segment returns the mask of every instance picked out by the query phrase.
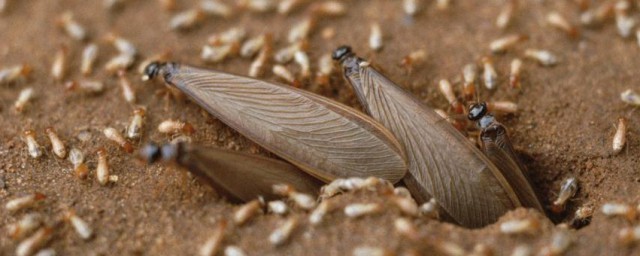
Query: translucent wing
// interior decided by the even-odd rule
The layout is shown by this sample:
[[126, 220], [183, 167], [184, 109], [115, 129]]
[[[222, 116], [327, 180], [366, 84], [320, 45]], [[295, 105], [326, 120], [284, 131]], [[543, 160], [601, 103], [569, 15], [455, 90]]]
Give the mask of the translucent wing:
[[414, 194], [426, 191], [433, 196], [449, 215], [460, 224], [470, 227], [478, 227], [494, 222], [508, 210], [518, 207], [520, 203], [509, 184], [493, 164], [463, 136], [448, 123], [410, 94], [364, 63], [358, 70], [356, 77], [360, 80], [353, 83], [355, 90], [368, 112], [395, 134], [407, 153], [409, 172], [405, 181]]
[[288, 86], [276, 84], [250, 78], [180, 65], [174, 64], [166, 66], [165, 80], [187, 94], [202, 107], [225, 123], [253, 141], [322, 180], [329, 181], [338, 177], [362, 177], [375, 176], [397, 182], [404, 176], [407, 168], [403, 151], [394, 136], [380, 124], [371, 118], [350, 108], [321, 96]]
[[298, 191], [312, 195], [317, 195], [322, 183], [294, 166], [285, 162], [269, 158], [226, 150], [181, 144], [179, 151], [178, 163], [216, 189], [217, 192], [231, 199], [243, 201], [249, 201], [263, 195], [268, 201], [280, 197], [273, 194], [272, 186], [276, 184], [289, 184]]
[[485, 154], [497, 167], [512, 186], [516, 194], [524, 207], [535, 208], [541, 212], [545, 212], [537, 197], [525, 173], [526, 169], [520, 162], [513, 148], [505, 128], [499, 123], [495, 122], [487, 128], [483, 130], [480, 136], [482, 143], [483, 150]]

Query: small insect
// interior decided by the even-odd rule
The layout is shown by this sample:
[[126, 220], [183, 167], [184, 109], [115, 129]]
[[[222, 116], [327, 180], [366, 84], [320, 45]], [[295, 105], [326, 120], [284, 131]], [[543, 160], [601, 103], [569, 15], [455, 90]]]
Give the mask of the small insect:
[[204, 12], [200, 9], [190, 9], [179, 13], [172, 17], [169, 23], [169, 27], [173, 30], [183, 31], [191, 29], [197, 26], [202, 22], [204, 18]]
[[82, 41], [86, 40], [88, 36], [86, 30], [73, 18], [73, 13], [69, 12], [65, 12], [57, 21], [58, 25], [72, 38], [78, 41]]
[[195, 131], [195, 129], [190, 123], [177, 120], [173, 120], [169, 119], [164, 121], [159, 124], [157, 128], [158, 132], [168, 134], [183, 133], [189, 135], [193, 134]]
[[143, 108], [138, 108], [133, 111], [133, 116], [129, 125], [127, 129], [126, 136], [127, 138], [132, 139], [138, 139], [142, 136], [143, 130], [144, 119], [146, 112]]
[[510, 87], [515, 89], [516, 88], [521, 88], [521, 81], [522, 65], [523, 63], [521, 59], [517, 58], [513, 59], [510, 65], [510, 69], [509, 82]]
[[420, 8], [419, 1], [417, 0], [403, 0], [402, 5], [404, 11], [406, 15], [411, 16], [415, 16], [418, 12]]
[[579, 208], [575, 211], [575, 212], [574, 216], [570, 222], [570, 225], [575, 228], [580, 228], [585, 226], [589, 224], [593, 215], [593, 208], [589, 206], [584, 206]]
[[410, 53], [401, 60], [400, 65], [404, 67], [410, 73], [415, 65], [419, 64], [425, 61], [427, 54], [427, 52], [423, 49], [419, 49], [421, 50], [417, 50]]
[[578, 36], [579, 34], [578, 30], [575, 26], [570, 23], [559, 13], [554, 11], [554, 12], [549, 13], [546, 18], [547, 22], [550, 25], [563, 31], [570, 37], [574, 38]]
[[495, 40], [490, 43], [489, 48], [493, 53], [497, 54], [506, 52], [508, 49], [512, 48], [518, 44], [519, 43], [528, 40], [528, 36], [527, 35], [517, 34], [511, 34], [513, 35], [508, 35], [501, 38]]
[[345, 15], [344, 14], [348, 11], [344, 3], [339, 1], [325, 1], [321, 2], [316, 2], [312, 4], [309, 8], [311, 14], [317, 17], [323, 17], [332, 16], [332, 17]]
[[100, 81], [94, 80], [81, 80], [79, 81], [70, 81], [65, 83], [65, 89], [70, 91], [79, 90], [91, 94], [98, 94], [103, 92], [105, 88], [104, 84]]
[[310, 210], [316, 207], [316, 202], [315, 198], [312, 194], [302, 193], [295, 190], [295, 188], [290, 185], [282, 184], [276, 184], [272, 186], [274, 195], [275, 194], [283, 196], [286, 196], [292, 201], [299, 207], [306, 210]]
[[496, 26], [501, 29], [506, 29], [510, 24], [512, 20], [517, 7], [517, 0], [511, 0], [507, 2], [498, 15], [496, 19]]
[[463, 71], [462, 73], [464, 82], [463, 85], [463, 94], [465, 99], [468, 100], [472, 99], [476, 94], [476, 90], [475, 86], [477, 77], [477, 69], [476, 65], [472, 64], [468, 64], [463, 67]]
[[234, 27], [222, 32], [214, 34], [208, 37], [207, 41], [209, 45], [216, 46], [231, 44], [239, 44], [246, 37], [247, 33], [245, 29], [241, 27]]
[[397, 218], [394, 222], [394, 226], [396, 233], [413, 241], [418, 241], [419, 239], [419, 234], [416, 227], [415, 226], [409, 219], [403, 218]]
[[277, 13], [286, 15], [288, 14], [298, 7], [303, 4], [307, 0], [283, 0], [278, 3], [277, 9]]
[[29, 65], [23, 64], [24, 65], [19, 65], [3, 69], [0, 70], [0, 85], [5, 84], [9, 84], [21, 81], [26, 79], [30, 73], [31, 73], [32, 69]]
[[284, 48], [277, 51], [274, 55], [274, 59], [277, 63], [284, 64], [290, 62], [294, 57], [295, 53], [299, 51], [303, 51], [307, 48], [307, 44], [306, 40], [302, 40], [292, 44]]
[[561, 185], [560, 191], [556, 200], [552, 204], [551, 211], [557, 214], [561, 213], [564, 211], [567, 201], [575, 195], [578, 189], [578, 183], [576, 177], [571, 177], [564, 179]]
[[628, 1], [617, 1], [614, 8], [615, 12], [615, 17], [616, 25], [618, 32], [618, 34], [624, 38], [628, 38], [631, 34], [633, 28], [636, 24], [636, 20], [630, 15], [629, 16], [629, 11], [631, 7], [631, 3]]
[[86, 240], [90, 239], [93, 235], [93, 230], [86, 221], [81, 218], [75, 214], [73, 210], [66, 212], [65, 219], [70, 222], [76, 232], [82, 239]]
[[495, 102], [490, 102], [486, 103], [488, 111], [503, 113], [511, 114], [516, 113], [518, 109], [518, 105], [516, 103], [509, 101], [493, 101]]
[[7, 230], [10, 237], [14, 240], [19, 240], [30, 234], [42, 225], [43, 219], [43, 215], [36, 213], [29, 213], [22, 217], [17, 223], [8, 225]]
[[614, 15], [614, 4], [611, 2], [605, 2], [596, 8], [587, 10], [580, 15], [580, 21], [582, 25], [589, 27], [593, 27], [599, 25], [603, 23]]
[[67, 71], [67, 67], [68, 63], [67, 62], [68, 48], [63, 46], [57, 51], [55, 56], [54, 59], [51, 70], [51, 74], [56, 81], [60, 81], [64, 79], [65, 76]]
[[233, 13], [233, 12], [232, 8], [225, 4], [217, 0], [202, 0], [200, 3], [200, 10], [205, 14], [218, 16], [226, 18], [230, 17]]
[[640, 241], [640, 226], [635, 226], [633, 227], [626, 227], [622, 229], [618, 232], [618, 239], [621, 244], [627, 246], [634, 244], [636, 242]]
[[271, 212], [278, 215], [285, 215], [288, 211], [288, 207], [286, 203], [284, 201], [280, 200], [274, 200], [276, 201], [272, 201], [268, 202], [267, 206], [270, 212]]
[[105, 65], [104, 69], [107, 73], [111, 74], [115, 74], [119, 71], [122, 70], [126, 70], [130, 68], [133, 64], [135, 60], [135, 55], [125, 54], [120, 54], [115, 57], [110, 59]]
[[418, 216], [419, 210], [418, 206], [414, 199], [410, 197], [401, 197], [395, 196], [391, 198], [391, 200], [398, 209], [404, 214], [408, 216]]
[[132, 86], [131, 83], [126, 76], [126, 72], [124, 70], [120, 70], [119, 72], [118, 70], [119, 83], [121, 87], [123, 96], [126, 101], [130, 103], [135, 103], [136, 98], [135, 91]]
[[116, 129], [111, 127], [108, 127], [103, 130], [103, 132], [106, 138], [114, 142], [120, 146], [124, 151], [128, 153], [132, 153], [133, 151], [133, 147], [130, 142], [126, 140], [124, 136], [117, 130]]
[[110, 180], [110, 167], [108, 161], [108, 155], [107, 151], [103, 148], [101, 148], [97, 151], [98, 159], [98, 164], [96, 170], [96, 177], [99, 184], [105, 186]]
[[328, 200], [324, 200], [310, 213], [309, 218], [309, 222], [310, 224], [315, 226], [320, 224], [324, 218], [325, 215], [336, 208], [335, 202], [334, 204], [333, 201]]
[[25, 108], [28, 103], [33, 97], [34, 93], [34, 89], [32, 87], [28, 87], [21, 90], [19, 95], [17, 99], [14, 104], [14, 110], [19, 113], [23, 112]]
[[16, 256], [29, 256], [34, 254], [48, 242], [51, 238], [53, 234], [53, 230], [50, 226], [41, 228], [35, 233], [18, 244], [16, 248]]
[[276, 184], [291, 184], [295, 190], [306, 194], [316, 195], [320, 187], [320, 182], [288, 163], [260, 156], [225, 150], [178, 143], [179, 144], [167, 144], [161, 147], [153, 144], [147, 145], [140, 150], [140, 157], [149, 163], [153, 163], [161, 159], [165, 161], [173, 161], [195, 175], [201, 178], [214, 188], [221, 195], [226, 197], [232, 201], [249, 201], [261, 196], [268, 200], [278, 199], [279, 195], [274, 193], [272, 186]]
[[361, 178], [357, 177], [351, 177], [344, 179], [336, 179], [321, 188], [320, 198], [324, 199], [332, 197], [340, 193], [348, 191], [362, 190], [364, 189], [371, 190], [375, 190], [375, 186], [381, 185], [389, 189], [393, 190], [393, 185], [387, 180], [376, 177]]
[[295, 217], [290, 217], [279, 227], [274, 230], [269, 236], [269, 240], [272, 245], [278, 246], [282, 245], [288, 241], [291, 235], [296, 228], [299, 224], [299, 218], [294, 216]]
[[66, 157], [67, 152], [65, 147], [64, 144], [55, 131], [52, 127], [47, 127], [45, 130], [45, 134], [49, 137], [52, 147], [52, 151], [53, 151], [55, 155], [62, 159]]
[[377, 203], [354, 203], [347, 205], [344, 209], [344, 214], [348, 217], [352, 218], [356, 218], [368, 215], [372, 215], [380, 212], [383, 210], [382, 205], [381, 205]]
[[222, 61], [232, 54], [237, 51], [238, 44], [226, 44], [224, 45], [219, 45], [213, 46], [207, 45], [203, 46], [200, 57], [203, 60], [208, 63], [216, 63]]
[[624, 147], [626, 142], [627, 124], [627, 120], [624, 118], [619, 118], [618, 124], [615, 135], [614, 135], [612, 144], [613, 154], [617, 154], [622, 151]]
[[353, 249], [352, 256], [388, 256], [393, 255], [395, 254], [381, 247], [371, 246], [365, 245], [363, 246], [358, 246]]
[[374, 23], [372, 24], [371, 25], [371, 32], [369, 38], [369, 46], [372, 50], [377, 51], [381, 50], [383, 46], [383, 41], [382, 30], [379, 24], [378, 23]]
[[506, 221], [500, 224], [500, 231], [504, 234], [532, 234], [538, 231], [540, 227], [540, 224], [538, 220], [531, 218], [524, 219], [519, 219]]
[[133, 57], [137, 55], [138, 51], [134, 44], [130, 41], [114, 33], [109, 33], [104, 37], [105, 41], [111, 44], [117, 49], [120, 54], [124, 55], [128, 55]]
[[294, 55], [294, 59], [296, 63], [300, 66], [301, 72], [300, 74], [302, 78], [307, 78], [311, 75], [310, 62], [308, 55], [305, 52], [301, 51], [297, 51]]
[[23, 138], [25, 142], [27, 145], [27, 150], [29, 154], [32, 158], [38, 158], [42, 155], [42, 151], [40, 146], [36, 140], [35, 138], [36, 134], [34, 130], [27, 130], [23, 132]]
[[240, 247], [231, 245], [232, 246], [227, 246], [224, 251], [224, 255], [227, 256], [245, 256], [246, 254]]
[[5, 205], [5, 209], [10, 212], [16, 212], [23, 209], [32, 207], [36, 205], [36, 203], [41, 201], [45, 199], [46, 197], [44, 194], [37, 192], [30, 194], [13, 199], [9, 200]]
[[[441, 122], [442, 118], [434, 111], [424, 105], [417, 99], [371, 67], [366, 61], [355, 56], [349, 47], [343, 46], [334, 51], [333, 57], [342, 65], [345, 77], [353, 87], [359, 100], [367, 112], [393, 132], [404, 146], [409, 162], [409, 172], [404, 179], [405, 184], [419, 203], [427, 202], [432, 196], [456, 222], [467, 227], [478, 227], [494, 222], [508, 210], [524, 205], [543, 211], [530, 185], [522, 173], [519, 163], [494, 138], [504, 141], [506, 133], [504, 127], [493, 122], [487, 122], [493, 126], [486, 128], [487, 149], [492, 149], [494, 154], [489, 158], [482, 153], [466, 138], [447, 122]], [[474, 110], [473, 118], [481, 119], [486, 113], [486, 106]], [[507, 156], [509, 161], [494, 163], [489, 159], [498, 156]], [[444, 186], [454, 181], [457, 185], [452, 187]], [[493, 117], [482, 121], [493, 121]], [[455, 158], [448, 157], [454, 153]], [[507, 147], [511, 149], [510, 142]]]
[[308, 37], [311, 32], [314, 28], [316, 24], [315, 17], [314, 19], [311, 15], [302, 21], [295, 23], [297, 25], [295, 25], [290, 29], [288, 34], [287, 39], [289, 43], [294, 43], [308, 39]]
[[[327, 181], [343, 176], [369, 176], [374, 172], [376, 176], [396, 182], [407, 172], [403, 153], [393, 135], [371, 118], [350, 108], [318, 95], [291, 87], [220, 72], [200, 69], [174, 63], [162, 64], [154, 63], [147, 68], [147, 77], [152, 78], [159, 74], [165, 78], [165, 82], [178, 88], [193, 98], [210, 113], [255, 142], [322, 180]], [[287, 115], [281, 115], [286, 108]], [[356, 146], [353, 141], [359, 142]], [[329, 140], [331, 145], [327, 147]]]
[[276, 1], [272, 0], [238, 0], [237, 3], [238, 7], [247, 9], [254, 12], [268, 12], [276, 8], [277, 6]]
[[545, 66], [553, 66], [557, 64], [558, 63], [558, 59], [554, 54], [549, 51], [545, 50], [531, 49], [526, 49], [524, 53], [525, 57], [526, 57], [535, 61], [539, 63], [540, 65]]
[[93, 68], [98, 56], [98, 45], [93, 43], [88, 45], [84, 48], [82, 55], [81, 64], [81, 73], [86, 76], [90, 75], [93, 71]]
[[316, 77], [316, 82], [319, 84], [324, 85], [328, 85], [331, 76], [334, 71], [334, 66], [333, 61], [330, 54], [324, 54], [319, 58], [318, 63], [318, 67]]
[[260, 213], [262, 208], [262, 204], [260, 200], [256, 199], [255, 199], [245, 204], [240, 206], [237, 210], [234, 211], [233, 218], [234, 223], [239, 226], [242, 226], [259, 213]]
[[498, 81], [498, 76], [496, 71], [493, 65], [493, 61], [488, 57], [483, 57], [481, 61], [483, 65], [483, 78], [485, 86], [488, 90], [492, 90], [496, 88]]
[[628, 104], [636, 106], [640, 106], [640, 94], [639, 94], [634, 91], [630, 89], [626, 90], [620, 94], [620, 97], [622, 101]]
[[617, 216], [621, 216], [626, 218], [630, 221], [632, 221], [636, 219], [637, 213], [637, 209], [633, 208], [633, 207], [626, 204], [614, 203], [606, 203], [602, 206], [601, 210], [603, 214], [610, 217]]
[[87, 166], [84, 162], [85, 159], [84, 154], [82, 151], [76, 148], [72, 148], [69, 153], [69, 161], [73, 164], [74, 168], [74, 172], [76, 176], [80, 179], [86, 179], [89, 171]]
[[272, 51], [271, 46], [264, 46], [260, 51], [260, 52], [253, 62], [251, 63], [248, 75], [251, 77], [257, 77], [261, 76], [264, 71], [264, 67], [267, 63], [268, 60], [272, 54]]
[[243, 43], [240, 49], [240, 56], [245, 58], [252, 57], [262, 49], [266, 44], [270, 44], [271, 39], [271, 35], [269, 34], [263, 34], [254, 38], [250, 39]]
[[453, 88], [451, 84], [448, 80], [444, 79], [443, 79], [439, 81], [439, 87], [440, 91], [447, 100], [452, 109], [454, 113], [463, 113], [464, 109], [461, 103], [457, 98], [453, 90]]
[[216, 224], [213, 230], [212, 234], [200, 248], [199, 253], [200, 256], [212, 256], [216, 255], [221, 248], [222, 243], [224, 239], [226, 230], [228, 225], [226, 220], [219, 220]]
[[560, 228], [560, 230], [555, 232], [552, 236], [552, 239], [550, 244], [546, 246], [541, 249], [540, 255], [563, 255], [574, 242], [576, 240], [570, 232], [564, 228]]

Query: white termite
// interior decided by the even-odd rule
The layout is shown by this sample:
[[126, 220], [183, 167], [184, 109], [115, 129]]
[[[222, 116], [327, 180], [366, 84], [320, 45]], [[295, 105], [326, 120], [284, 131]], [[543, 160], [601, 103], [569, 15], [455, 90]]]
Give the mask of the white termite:
[[22, 89], [19, 94], [17, 99], [14, 104], [14, 110], [19, 113], [23, 112], [25, 108], [29, 102], [33, 97], [34, 93], [34, 89], [32, 87], [29, 87]]
[[38, 192], [34, 192], [36, 193], [33, 193], [16, 198], [9, 200], [5, 205], [5, 209], [10, 212], [14, 212], [27, 208], [33, 207], [36, 203], [45, 199], [46, 197], [45, 195]]
[[517, 58], [516, 58], [514, 59], [513, 59], [510, 65], [510, 67], [509, 84], [511, 88], [520, 88], [521, 86], [521, 81], [522, 65], [523, 63], [521, 59]]
[[240, 49], [240, 56], [243, 57], [247, 58], [252, 57], [262, 49], [264, 45], [268, 43], [270, 36], [269, 34], [264, 34], [260, 35], [250, 39], [243, 43]]
[[135, 91], [132, 86], [130, 81], [129, 80], [126, 76], [126, 72], [123, 70], [119, 70], [121, 71], [118, 71], [119, 82], [122, 92], [123, 97], [127, 102], [131, 103], [135, 103], [136, 99], [136, 96]]
[[27, 130], [23, 132], [23, 138], [27, 146], [27, 150], [29, 154], [32, 158], [38, 158], [43, 155], [42, 154], [41, 146], [38, 143], [35, 138], [36, 134], [34, 130]]
[[381, 50], [383, 46], [383, 39], [382, 30], [379, 24], [377, 23], [373, 23], [370, 27], [371, 31], [369, 37], [369, 46], [372, 50], [377, 51]]
[[233, 11], [231, 7], [224, 3], [218, 0], [202, 0], [200, 3], [200, 8], [204, 14], [218, 16], [226, 18], [230, 17], [233, 13]]
[[19, 240], [30, 234], [34, 231], [41, 226], [43, 219], [43, 215], [36, 213], [29, 213], [24, 216], [16, 223], [8, 225], [7, 230], [10, 237], [14, 240]]
[[55, 130], [51, 127], [47, 127], [45, 130], [45, 133], [48, 137], [51, 143], [53, 153], [58, 157], [62, 159], [66, 157], [67, 153], [65, 145], [59, 137]]
[[511, 34], [513, 35], [508, 35], [495, 40], [491, 42], [490, 41], [489, 49], [494, 53], [502, 53], [515, 46], [519, 43], [528, 39], [528, 36], [519, 34]]
[[307, 78], [311, 75], [310, 62], [308, 55], [305, 52], [301, 51], [297, 51], [294, 55], [294, 59], [296, 63], [300, 66], [301, 72], [300, 74], [302, 78]]
[[626, 218], [629, 220], [635, 220], [637, 215], [637, 209], [631, 206], [626, 204], [616, 203], [604, 203], [606, 204], [602, 205], [601, 212], [605, 215], [610, 217], [617, 216], [621, 216]]
[[282, 245], [288, 241], [291, 235], [299, 223], [299, 219], [296, 217], [290, 217], [283, 223], [278, 227], [269, 235], [269, 239], [270, 243], [276, 246]]
[[500, 231], [504, 234], [531, 234], [537, 232], [540, 226], [538, 220], [531, 218], [527, 218], [523, 219], [512, 220], [506, 221], [500, 224]]
[[51, 74], [56, 81], [60, 81], [64, 79], [65, 75], [66, 75], [68, 62], [67, 60], [68, 48], [63, 46], [56, 52], [52, 66], [51, 70]]
[[62, 14], [58, 20], [59, 25], [66, 33], [68, 35], [72, 38], [78, 41], [82, 41], [87, 39], [87, 34], [86, 29], [77, 22], [74, 18], [73, 13], [68, 11]]
[[627, 120], [624, 118], [619, 118], [617, 128], [613, 138], [612, 147], [613, 153], [616, 154], [620, 152], [624, 147], [626, 142], [627, 124]]
[[68, 211], [66, 217], [69, 222], [73, 227], [76, 232], [82, 239], [86, 240], [90, 239], [93, 235], [93, 230], [87, 222], [78, 216], [76, 215], [74, 211]]
[[315, 21], [313, 17], [308, 17], [303, 20], [303, 21], [295, 23], [297, 25], [295, 25], [290, 29], [288, 34], [287, 39], [289, 43], [293, 43], [307, 39], [310, 33], [314, 27], [315, 25]]
[[245, 29], [241, 27], [234, 27], [222, 32], [214, 34], [208, 37], [207, 41], [209, 45], [215, 46], [220, 45], [235, 44], [239, 44], [246, 37], [247, 33]]
[[177, 120], [173, 120], [169, 119], [171, 120], [166, 120], [160, 123], [157, 128], [158, 132], [167, 134], [184, 133], [188, 135], [189, 135], [195, 132], [195, 131], [194, 127], [190, 124], [189, 123]]
[[620, 95], [621, 100], [626, 103], [629, 104], [636, 106], [640, 106], [640, 94], [639, 94], [634, 91], [630, 89], [626, 89], [628, 90], [623, 91]]
[[191, 29], [200, 24], [204, 17], [204, 12], [200, 9], [191, 9], [178, 13], [171, 18], [169, 22], [169, 27], [173, 30], [186, 30]]
[[26, 79], [27, 76], [31, 73], [32, 69], [29, 65], [23, 64], [24, 65], [20, 65], [14, 66], [0, 70], [0, 85], [13, 83]]
[[224, 45], [219, 45], [213, 46], [207, 45], [203, 46], [201, 53], [200, 58], [206, 62], [211, 63], [215, 63], [219, 62], [223, 60], [229, 56], [239, 47], [235, 44], [226, 44]]
[[87, 166], [84, 162], [85, 158], [84, 153], [80, 150], [76, 148], [72, 148], [69, 152], [69, 161], [73, 164], [74, 168], [74, 172], [77, 177], [81, 179], [83, 179], [87, 178], [88, 174], [89, 171]]
[[256, 199], [244, 204], [235, 210], [233, 216], [233, 220], [235, 224], [239, 226], [243, 225], [259, 213], [261, 212], [261, 209], [262, 205], [260, 201]]
[[240, 247], [231, 245], [232, 246], [227, 246], [224, 251], [224, 255], [227, 256], [245, 256], [246, 254]]
[[227, 229], [227, 222], [224, 220], [220, 220], [216, 225], [211, 236], [206, 241], [200, 248], [198, 255], [203, 256], [212, 256], [216, 255], [221, 248], [222, 242], [223, 242], [225, 233]]
[[498, 83], [498, 76], [496, 71], [493, 65], [493, 61], [489, 58], [488, 57], [484, 57], [483, 59], [482, 57], [483, 69], [483, 79], [485, 86], [488, 90], [492, 90], [496, 88]]
[[53, 234], [53, 228], [48, 227], [41, 228], [35, 233], [18, 244], [16, 248], [16, 256], [27, 256], [32, 255], [45, 245], [51, 238]]
[[103, 148], [102, 148], [97, 151], [98, 159], [98, 164], [96, 170], [96, 177], [99, 184], [104, 186], [108, 184], [110, 180], [109, 175], [110, 177], [110, 167], [108, 161], [108, 155], [107, 151]]
[[104, 134], [106, 138], [114, 142], [119, 146], [126, 152], [128, 153], [132, 153], [133, 152], [133, 148], [132, 144], [128, 141], [126, 139], [119, 131], [114, 128], [110, 127], [108, 127], [103, 130], [103, 134]]
[[133, 117], [132, 117], [126, 132], [126, 137], [130, 139], [140, 139], [143, 133], [144, 119], [146, 112], [143, 108], [138, 108], [133, 111]]
[[545, 50], [533, 49], [526, 49], [524, 53], [525, 57], [534, 60], [543, 66], [553, 66], [557, 64], [558, 63], [558, 59], [554, 54], [549, 51]]
[[264, 68], [271, 54], [271, 47], [269, 46], [264, 46], [260, 51], [260, 52], [256, 58], [251, 63], [248, 75], [251, 77], [258, 77], [262, 75], [264, 71]]
[[380, 204], [376, 203], [354, 203], [348, 205], [344, 208], [344, 212], [346, 216], [352, 218], [356, 218], [368, 215], [372, 215], [378, 213], [382, 210], [382, 206]]
[[285, 215], [288, 211], [288, 207], [286, 203], [284, 201], [280, 200], [274, 200], [276, 201], [271, 201], [267, 203], [269, 211], [275, 214], [280, 215]]
[[296, 80], [294, 76], [285, 66], [276, 64], [278, 65], [276, 65], [273, 66], [272, 71], [275, 75], [281, 78], [290, 84], [295, 84], [296, 82]]
[[333, 201], [328, 200], [324, 200], [310, 213], [309, 218], [309, 223], [312, 225], [317, 225], [321, 223], [324, 218], [324, 216], [330, 212], [331, 211], [335, 209], [335, 203], [333, 203]]
[[91, 74], [93, 71], [94, 65], [97, 59], [98, 53], [98, 48], [97, 44], [93, 43], [91, 43], [85, 47], [82, 53], [81, 66], [81, 73], [86, 76]]

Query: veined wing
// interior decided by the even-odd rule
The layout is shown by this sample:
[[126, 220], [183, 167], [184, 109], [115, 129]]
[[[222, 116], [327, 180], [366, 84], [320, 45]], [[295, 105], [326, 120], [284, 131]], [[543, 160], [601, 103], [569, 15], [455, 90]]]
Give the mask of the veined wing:
[[276, 84], [241, 76], [184, 66], [172, 65], [165, 75], [165, 80], [183, 91], [210, 113], [251, 140], [322, 180], [327, 181], [340, 177], [362, 177], [375, 176], [397, 182], [403, 177], [407, 169], [404, 154], [398, 142], [389, 131], [370, 117], [321, 96], [288, 86]]
[[527, 176], [525, 167], [520, 163], [511, 143], [506, 130], [502, 124], [495, 122], [487, 129], [483, 130], [480, 137], [482, 142], [482, 146], [486, 156], [492, 161], [510, 183], [521, 202], [524, 207], [534, 208], [544, 213], [544, 210], [537, 197], [535, 192], [532, 187]]
[[[487, 158], [453, 127], [414, 97], [368, 66], [361, 66], [359, 73], [362, 88], [355, 88], [366, 100], [363, 104], [372, 116], [392, 131], [404, 146], [409, 166], [409, 181], [413, 180], [419, 187], [408, 188], [414, 191], [427, 190], [453, 219], [464, 226], [479, 227], [494, 222], [508, 210], [518, 207], [520, 203], [513, 190], [502, 174]], [[409, 187], [412, 182], [407, 182]]]
[[312, 195], [317, 195], [321, 186], [321, 182], [292, 165], [285, 162], [260, 156], [220, 149], [188, 145], [181, 145], [182, 149], [181, 156], [177, 161], [188, 170], [206, 181], [220, 193], [232, 199], [238, 199], [245, 202], [255, 199], [259, 196], [263, 196], [268, 200], [280, 197], [273, 194], [272, 186], [276, 184], [289, 184], [298, 191]]

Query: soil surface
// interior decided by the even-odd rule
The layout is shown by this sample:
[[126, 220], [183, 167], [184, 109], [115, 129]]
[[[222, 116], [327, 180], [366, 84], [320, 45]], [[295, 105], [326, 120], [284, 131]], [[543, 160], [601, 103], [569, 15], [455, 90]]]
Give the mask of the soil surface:
[[[522, 1], [509, 27], [503, 31], [494, 25], [496, 17], [507, 1], [453, 1], [448, 10], [437, 10], [434, 1], [426, 1], [413, 20], [404, 15], [400, 1], [345, 1], [347, 12], [344, 16], [320, 18], [310, 36], [308, 53], [315, 71], [318, 58], [343, 44], [350, 44], [356, 53], [368, 59], [386, 75], [432, 107], [446, 109], [448, 104], [437, 89], [437, 82], [445, 77], [460, 87], [462, 66], [490, 55], [489, 42], [502, 36], [517, 33], [529, 35], [529, 39], [503, 54], [492, 56], [501, 81], [498, 89], [490, 93], [483, 87], [481, 97], [489, 101], [506, 100], [516, 102], [519, 108], [517, 114], [498, 117], [510, 130], [511, 139], [531, 173], [533, 184], [547, 206], [554, 200], [563, 179], [573, 175], [579, 181], [580, 191], [569, 201], [565, 213], [546, 219], [540, 213], [520, 209], [510, 212], [497, 223], [478, 230], [470, 230], [427, 218], [409, 218], [419, 229], [419, 239], [414, 241], [394, 232], [394, 220], [402, 214], [374, 191], [349, 193], [332, 198], [340, 208], [351, 202], [382, 202], [386, 207], [382, 213], [350, 220], [339, 209], [330, 214], [321, 226], [310, 226], [306, 220], [308, 213], [298, 210], [290, 214], [302, 220], [286, 244], [277, 247], [269, 244], [268, 235], [286, 218], [270, 214], [261, 215], [242, 227], [229, 226], [223, 244], [240, 246], [248, 255], [348, 255], [358, 246], [377, 246], [394, 253], [447, 254], [442, 248], [443, 241], [455, 243], [468, 252], [484, 248], [496, 255], [509, 255], [517, 246], [528, 245], [534, 254], [551, 244], [553, 234], [562, 230], [558, 223], [568, 222], [579, 207], [590, 206], [594, 209], [592, 222], [583, 228], [567, 231], [574, 240], [565, 255], [640, 255], [640, 246], [622, 246], [617, 236], [621, 229], [637, 225], [637, 220], [603, 216], [599, 208], [606, 202], [625, 203], [636, 207], [640, 198], [640, 112], [620, 101], [619, 94], [626, 89], [640, 90], [640, 49], [634, 39], [624, 39], [617, 34], [614, 20], [610, 19], [596, 29], [580, 29], [580, 35], [574, 39], [545, 23], [547, 13], [557, 11], [574, 24], [579, 24], [580, 7], [573, 1]], [[175, 167], [159, 164], [146, 166], [105, 138], [101, 132], [107, 125], [124, 131], [136, 106], [146, 106], [145, 134], [137, 146], [149, 141], [165, 141], [172, 139], [156, 131], [158, 123], [170, 118], [184, 120], [195, 126], [194, 143], [268, 155], [265, 151], [219, 122], [187, 99], [167, 98], [156, 92], [165, 88], [160, 82], [142, 83], [135, 66], [128, 75], [134, 85], [138, 99], [135, 106], [124, 101], [117, 78], [103, 71], [104, 64], [118, 53], [103, 37], [111, 31], [133, 42], [144, 58], [169, 50], [176, 61], [245, 75], [252, 60], [233, 56], [218, 64], [206, 64], [198, 58], [208, 36], [237, 26], [246, 28], [251, 37], [267, 31], [273, 34], [275, 50], [288, 46], [286, 36], [291, 26], [307, 17], [307, 2], [286, 16], [275, 12], [259, 13], [239, 9], [230, 18], [208, 17], [196, 28], [181, 33], [169, 29], [169, 20], [176, 12], [196, 7], [199, 1], [177, 1], [176, 11], [165, 11], [157, 1], [146, 0], [128, 1], [117, 11], [108, 11], [95, 1], [69, 0], [41, 1], [10, 1], [0, 19], [0, 68], [26, 63], [34, 68], [27, 81], [0, 87], [0, 202], [33, 192], [43, 193], [47, 198], [33, 208], [13, 213], [0, 209], [0, 227], [15, 223], [28, 212], [41, 212], [52, 226], [70, 209], [90, 224], [95, 233], [91, 240], [82, 240], [68, 224], [57, 225], [52, 238], [46, 245], [62, 255], [194, 255], [211, 235], [218, 221], [230, 218], [237, 206], [217, 197], [214, 191]], [[86, 43], [74, 41], [56, 26], [56, 19], [68, 9], [89, 32], [90, 40], [100, 46], [96, 72], [89, 78], [105, 82], [107, 89], [100, 95], [91, 95], [64, 90], [63, 82], [55, 82], [50, 73], [55, 53], [63, 45], [69, 49], [69, 72], [64, 81], [82, 79], [79, 69], [82, 50]], [[67, 146], [80, 148], [86, 155], [91, 174], [88, 180], [79, 180], [73, 175], [71, 163], [54, 157], [43, 129], [53, 126]], [[525, 60], [521, 89], [510, 89], [506, 83], [512, 58], [521, 57], [526, 48], [548, 49], [558, 56], [559, 64], [553, 67], [543, 67]], [[356, 98], [339, 72], [333, 75], [329, 86], [321, 86], [305, 80], [302, 87], [358, 108]], [[541, 221], [539, 231], [529, 235], [507, 235], [500, 232], [499, 223], [520, 218], [532, 218]], [[96, 149], [107, 148], [112, 172], [119, 180], [108, 186], [100, 186], [92, 175], [97, 163]], [[29, 157], [21, 135], [25, 129], [35, 129], [39, 143], [47, 149], [45, 155], [37, 160]], [[628, 119], [627, 146], [617, 155], [611, 154], [611, 144], [619, 116]], [[377, 53], [368, 48], [368, 38], [372, 21], [380, 23], [384, 36], [384, 48]], [[420, 49], [427, 50], [427, 58], [409, 72], [399, 64], [405, 55]], [[21, 88], [34, 87], [35, 97], [21, 114], [12, 110]], [[14, 255], [18, 242], [3, 234], [0, 238], [0, 255]], [[321, 36], [324, 29], [335, 29], [335, 36], [328, 38]], [[261, 78], [270, 81], [278, 80], [270, 71]], [[638, 6], [632, 6], [631, 16], [637, 18]], [[291, 63], [286, 66], [297, 73], [298, 65]], [[589, 8], [595, 8], [601, 3], [592, 3]]]

